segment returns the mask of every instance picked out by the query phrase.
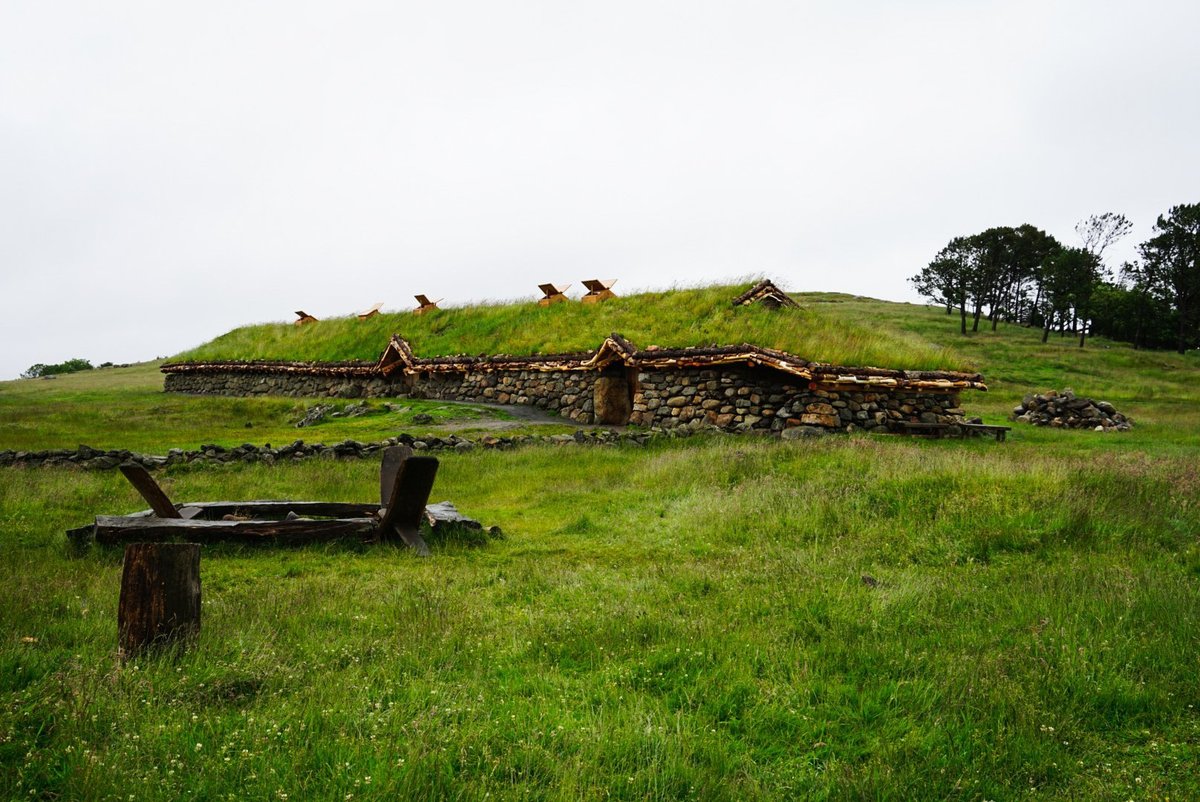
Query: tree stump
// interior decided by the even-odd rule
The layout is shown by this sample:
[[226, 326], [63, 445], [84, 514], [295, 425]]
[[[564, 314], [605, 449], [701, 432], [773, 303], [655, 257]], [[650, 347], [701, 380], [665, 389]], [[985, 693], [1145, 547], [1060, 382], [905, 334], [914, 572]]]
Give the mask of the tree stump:
[[134, 543], [126, 545], [118, 612], [119, 650], [123, 658], [133, 657], [148, 649], [176, 645], [185, 646], [197, 639], [200, 631], [201, 590], [199, 568], [200, 544], [156, 543]]

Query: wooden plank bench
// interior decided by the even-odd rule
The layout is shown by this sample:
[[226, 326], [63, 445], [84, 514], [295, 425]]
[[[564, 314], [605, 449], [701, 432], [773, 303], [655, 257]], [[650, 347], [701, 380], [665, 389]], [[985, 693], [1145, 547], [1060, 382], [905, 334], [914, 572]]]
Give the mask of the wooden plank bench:
[[206, 502], [175, 505], [144, 467], [134, 464], [121, 465], [121, 472], [153, 509], [127, 516], [97, 516], [94, 525], [67, 531], [69, 539], [81, 543], [92, 538], [105, 545], [128, 541], [161, 541], [181, 537], [200, 542], [218, 541], [269, 542], [297, 544], [345, 539], [372, 542], [389, 541], [397, 538], [426, 557], [430, 551], [419, 531], [424, 520], [432, 527], [462, 525], [481, 528], [478, 523], [464, 517], [450, 504], [427, 505], [439, 463], [434, 457], [415, 457], [407, 446], [386, 448], [381, 472], [379, 505], [332, 502], [276, 501]]

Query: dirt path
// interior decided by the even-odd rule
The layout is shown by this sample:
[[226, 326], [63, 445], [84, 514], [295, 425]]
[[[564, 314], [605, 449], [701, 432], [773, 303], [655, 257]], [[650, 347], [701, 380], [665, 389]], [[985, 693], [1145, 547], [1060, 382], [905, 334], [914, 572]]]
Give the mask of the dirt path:
[[[435, 427], [447, 431], [454, 431], [467, 429], [499, 431], [526, 427], [531, 424], [553, 424], [577, 427], [584, 425], [563, 416], [531, 405], [506, 405], [494, 403], [461, 402], [463, 407], [479, 408], [500, 412], [513, 419], [467, 419], [448, 421]], [[460, 402], [444, 401], [445, 406], [457, 406]]]

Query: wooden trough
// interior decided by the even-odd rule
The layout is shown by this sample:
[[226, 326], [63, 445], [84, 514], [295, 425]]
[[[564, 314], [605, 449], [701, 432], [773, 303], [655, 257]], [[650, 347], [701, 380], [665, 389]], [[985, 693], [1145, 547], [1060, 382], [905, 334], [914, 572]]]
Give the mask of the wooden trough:
[[80, 544], [92, 539], [101, 544], [182, 540], [199, 543], [223, 541], [292, 544], [323, 542], [345, 539], [375, 543], [399, 540], [426, 557], [430, 550], [419, 532], [422, 521], [428, 522], [432, 531], [451, 526], [482, 529], [478, 522], [461, 515], [450, 502], [427, 505], [438, 467], [437, 458], [412, 456], [412, 450], [405, 445], [386, 449], [380, 473], [380, 504], [281, 500], [225, 501], [174, 504], [147, 471], [139, 465], [125, 464], [119, 469], [150, 505], [150, 510], [122, 516], [97, 516], [93, 525], [68, 530], [67, 537]]

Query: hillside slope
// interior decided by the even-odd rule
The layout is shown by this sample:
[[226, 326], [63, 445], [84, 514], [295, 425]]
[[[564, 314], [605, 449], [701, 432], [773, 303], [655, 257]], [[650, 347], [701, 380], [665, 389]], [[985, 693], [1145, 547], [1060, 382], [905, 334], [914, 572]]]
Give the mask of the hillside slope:
[[1006, 324], [961, 336], [957, 318], [935, 308], [834, 293], [793, 293], [802, 309], [733, 308], [729, 302], [743, 286], [717, 286], [633, 295], [590, 307], [575, 303], [543, 307], [527, 302], [452, 308], [421, 316], [398, 312], [360, 321], [353, 317], [324, 320], [312, 325], [264, 324], [240, 327], [176, 358], [182, 360], [263, 359], [327, 361], [376, 359], [393, 332], [408, 338], [419, 356], [508, 353], [521, 354], [590, 350], [612, 331], [620, 332], [640, 347], [749, 343], [781, 349], [815, 361], [894, 368], [976, 370], [983, 373], [991, 390], [986, 397], [972, 392], [967, 405], [1003, 418], [1012, 402], [1028, 392], [1071, 387], [1080, 394], [1102, 396], [1115, 404], [1191, 405], [1200, 400], [1200, 355], [1135, 350], [1127, 344], [1094, 337], [1080, 350], [1073, 338], [1053, 336], [1043, 345], [1040, 330]]

